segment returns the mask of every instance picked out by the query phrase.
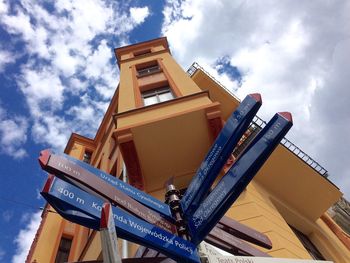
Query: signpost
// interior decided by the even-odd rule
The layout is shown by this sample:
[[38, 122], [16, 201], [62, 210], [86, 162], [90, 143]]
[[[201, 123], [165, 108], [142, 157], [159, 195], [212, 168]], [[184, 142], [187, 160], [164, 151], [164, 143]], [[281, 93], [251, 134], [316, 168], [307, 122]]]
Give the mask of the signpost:
[[100, 225], [100, 229], [101, 243], [104, 263], [120, 263], [122, 262], [118, 252], [118, 248], [117, 237], [113, 216], [112, 208], [110, 203], [104, 203], [102, 208]]
[[[242, 102], [235, 112], [230, 116], [198, 170], [181, 200], [174, 186], [167, 193], [168, 205], [118, 179], [83, 162], [64, 154], [53, 154], [49, 150], [45, 150], [40, 153], [39, 162], [42, 168], [58, 177], [50, 175], [41, 193], [46, 200], [61, 216], [70, 221], [101, 232], [101, 237], [104, 262], [144, 262], [126, 259], [120, 260], [117, 249], [117, 234], [122, 238], [139, 244], [147, 248], [140, 248], [137, 254], [141, 257], [147, 257], [165, 262], [172, 262], [171, 259], [181, 262], [199, 263], [200, 261], [196, 246], [203, 240], [228, 252], [265, 257], [260, 259], [265, 260], [269, 255], [244, 242], [240, 238], [268, 249], [272, 247], [271, 242], [267, 236], [241, 224], [234, 220], [223, 216], [256, 174], [284, 136], [292, 126], [292, 118], [290, 113], [286, 112], [276, 114], [265, 127], [253, 140], [234, 164], [208, 195], [210, 188], [238, 142], [248, 127], [262, 103], [260, 94], [250, 94]], [[274, 261], [238, 261], [234, 258], [223, 257], [213, 252], [209, 257], [214, 262], [272, 262]], [[191, 242], [184, 239], [191, 235]], [[183, 211], [184, 219], [181, 214], [180, 205]], [[174, 234], [182, 235], [182, 238]]]
[[218, 227], [235, 236], [265, 248], [270, 249], [272, 248], [272, 244], [270, 239], [265, 235], [264, 234], [244, 225], [233, 219], [223, 216], [220, 220], [216, 227]]
[[[119, 208], [113, 207], [113, 217], [118, 235], [122, 238], [152, 248], [173, 259], [182, 262], [200, 263], [196, 248], [193, 244], [160, 228], [146, 222], [131, 215]], [[57, 178], [50, 176], [45, 185], [41, 193], [48, 202], [61, 216], [70, 221], [97, 230], [99, 229], [100, 215], [102, 210], [103, 200], [85, 192], [74, 186]]]
[[231, 254], [237, 254], [239, 250], [236, 248], [230, 245], [226, 245], [228, 244], [225, 242], [223, 242], [209, 235], [205, 238], [205, 242], [206, 242]]
[[185, 218], [190, 218], [194, 212], [199, 206], [201, 202], [205, 197], [217, 176], [231, 154], [234, 148], [248, 127], [250, 123], [260, 107], [262, 103], [260, 94], [250, 94], [243, 100], [235, 112], [233, 112], [215, 141], [211, 148], [188, 187], [186, 192], [181, 201], [182, 208]]
[[[52, 154], [47, 150], [41, 152], [39, 159], [39, 162], [42, 168], [47, 171], [56, 175], [63, 180], [67, 181], [70, 183], [77, 184], [86, 191], [93, 192], [92, 194], [98, 194], [108, 199], [112, 203], [118, 205], [134, 215], [139, 217], [172, 233], [176, 233], [176, 226], [170, 222], [157, 212], [141, 204], [106, 181], [86, 170], [79, 165], [64, 156]], [[143, 193], [142, 196], [142, 200], [152, 200], [150, 195]], [[121, 186], [118, 179], [111, 177]], [[139, 194], [135, 194], [141, 198]], [[164, 207], [168, 205], [163, 204]], [[161, 202], [157, 200], [157, 202]]]
[[312, 260], [298, 259], [275, 258], [252, 257], [232, 256], [226, 256], [208, 255], [209, 262], [212, 263], [334, 263], [331, 261]]
[[[166, 204], [138, 189], [125, 182], [90, 165], [82, 161], [76, 159], [68, 155], [64, 154], [53, 154], [47, 149], [40, 152], [39, 162], [42, 168], [47, 171], [53, 173], [57, 172], [64, 175], [71, 170], [72, 175], [68, 175], [73, 184], [77, 184], [77, 181], [83, 181], [84, 186], [89, 187], [93, 186], [88, 185], [90, 180], [95, 177], [101, 180], [132, 198], [135, 200], [157, 212], [171, 220], [172, 218], [171, 212], [169, 206]], [[61, 165], [50, 167], [49, 162], [51, 158], [55, 159], [56, 161], [61, 163]], [[78, 169], [81, 174], [79, 174], [79, 179], [78, 176], [74, 171], [74, 169]]]
[[206, 242], [201, 242], [200, 245], [200, 249], [203, 254], [208, 255], [218, 256], [222, 255], [222, 253], [214, 247], [210, 245]]
[[249, 183], [268, 158], [283, 137], [292, 126], [292, 118], [291, 114], [287, 112], [283, 112], [275, 115], [265, 127], [253, 140], [244, 153], [235, 163], [220, 181], [206, 199], [202, 202], [189, 221], [188, 224], [193, 244], [199, 244], [218, 222]]
[[[255, 256], [266, 257], [270, 257], [268, 254], [261, 251], [241, 240], [228, 233], [227, 232], [222, 230], [217, 227], [214, 227], [209, 234], [209, 236], [221, 242], [230, 247], [230, 250], [235, 249], [239, 251], [243, 252], [248, 255]], [[207, 242], [212, 244], [214, 243], [209, 240], [205, 239]], [[225, 247], [221, 248], [228, 252]]]

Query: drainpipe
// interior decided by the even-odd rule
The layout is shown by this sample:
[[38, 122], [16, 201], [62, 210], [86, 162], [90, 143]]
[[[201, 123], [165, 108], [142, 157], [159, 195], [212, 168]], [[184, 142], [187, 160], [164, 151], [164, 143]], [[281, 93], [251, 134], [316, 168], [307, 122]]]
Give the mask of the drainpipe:
[[[129, 256], [128, 245], [128, 241], [123, 239], [122, 242], [122, 258], [128, 258]], [[124, 161], [123, 162], [122, 168], [123, 172], [123, 182], [127, 183], [128, 179], [127, 178], [127, 172], [126, 167]]]

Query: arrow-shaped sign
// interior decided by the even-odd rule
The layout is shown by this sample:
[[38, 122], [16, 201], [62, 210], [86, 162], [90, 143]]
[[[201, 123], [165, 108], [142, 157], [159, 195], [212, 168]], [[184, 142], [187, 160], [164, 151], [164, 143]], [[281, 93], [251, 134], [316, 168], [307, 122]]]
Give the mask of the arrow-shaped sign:
[[[127, 240], [152, 248], [173, 259], [182, 262], [200, 263], [200, 261], [195, 246], [191, 243], [162, 229], [157, 227], [131, 215], [119, 208], [113, 207], [114, 220], [118, 236]], [[50, 176], [45, 185], [41, 193], [48, 202], [61, 216], [70, 221], [92, 229], [99, 230], [101, 212], [104, 201], [101, 199], [85, 192], [76, 187], [53, 176]]]
[[[51, 155], [54, 155], [61, 159], [62, 163], [69, 163], [74, 164], [81, 167], [87, 171], [82, 174], [84, 180], [89, 180], [91, 175], [94, 175], [108, 184], [114, 187], [125, 194], [144, 205], [156, 211], [171, 220], [172, 218], [170, 207], [166, 204], [138, 189], [109, 174], [94, 167], [85, 162], [76, 159], [68, 155], [64, 154], [53, 154], [48, 150], [44, 150], [40, 153], [39, 162], [40, 164], [45, 171], [47, 164], [46, 164]], [[59, 169], [61, 173], [65, 173], [67, 171], [61, 171], [63, 167]]]
[[188, 224], [193, 244], [199, 244], [218, 222], [239, 196], [265, 162], [281, 140], [292, 126], [292, 117], [290, 113], [285, 112], [276, 114], [259, 134], [253, 140], [244, 152], [219, 182], [213, 190], [200, 205], [189, 221]]
[[244, 99], [236, 110], [232, 114], [219, 134], [211, 148], [188, 187], [181, 201], [182, 208], [185, 218], [190, 218], [199, 206], [208, 193], [212, 184], [216, 178], [232, 152], [234, 148], [248, 127], [260, 107], [262, 103], [260, 94], [250, 94]]
[[253, 229], [243, 224], [242, 224], [235, 220], [225, 216], [223, 216], [217, 225], [219, 228], [239, 238], [250, 242], [268, 249], [272, 249], [272, 244], [270, 239], [264, 234]]
[[[212, 242], [212, 238], [219, 241], [223, 243], [231, 249], [227, 252], [232, 252], [233, 248], [238, 250], [248, 255], [258, 256], [265, 257], [271, 257], [268, 254], [261, 251], [236, 237], [217, 227], [214, 227], [209, 234], [204, 240], [211, 244], [216, 245], [216, 243]], [[226, 251], [226, 247], [222, 247], [218, 247]]]
[[[81, 162], [72, 158], [68, 158], [67, 155], [60, 155], [52, 154], [49, 150], [45, 150], [40, 153], [39, 162], [42, 168], [48, 172], [54, 174], [63, 180], [78, 186], [90, 193], [96, 195], [96, 193], [108, 199], [110, 202], [123, 208], [134, 215], [139, 217], [168, 231], [176, 234], [176, 226], [170, 222], [157, 212], [139, 203], [129, 196], [126, 192], [129, 193], [124, 186], [121, 181], [109, 175], [108, 178], [107, 175], [98, 170], [100, 176], [96, 176], [96, 173], [92, 173], [84, 168]], [[150, 200], [157, 199], [138, 190], [138, 192], [135, 192], [138, 198], [144, 200]], [[130, 185], [128, 189], [133, 190]], [[157, 200], [158, 204], [162, 202]], [[101, 178], [106, 178], [105, 181]], [[168, 206], [163, 204], [164, 207]], [[133, 198], [136, 195], [132, 195]]]

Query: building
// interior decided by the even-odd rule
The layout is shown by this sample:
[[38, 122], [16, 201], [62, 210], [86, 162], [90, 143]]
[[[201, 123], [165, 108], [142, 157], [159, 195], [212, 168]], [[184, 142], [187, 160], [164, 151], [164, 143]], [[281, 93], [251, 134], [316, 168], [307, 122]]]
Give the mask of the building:
[[[65, 149], [65, 153], [86, 162], [117, 177], [127, 178], [130, 184], [164, 201], [165, 184], [171, 177], [178, 189], [185, 189], [226, 120], [239, 104], [240, 101], [195, 63], [186, 73], [171, 56], [166, 38], [159, 38], [153, 40], [115, 49], [115, 53], [120, 71], [120, 82], [94, 139], [87, 138], [77, 134], [72, 134]], [[331, 218], [326, 211], [341, 198], [342, 194], [337, 187], [327, 179], [327, 171], [291, 142], [284, 138], [272, 155], [226, 215], [265, 234], [271, 239], [273, 246], [270, 250], [260, 249], [273, 257], [309, 259], [324, 259], [336, 262], [350, 262], [350, 239]], [[102, 259], [100, 238], [97, 232], [64, 220], [47, 206], [42, 216], [42, 220], [26, 262], [45, 262], [82, 261]], [[265, 123], [257, 117], [255, 121], [242, 139], [225, 168], [229, 167], [241, 150]], [[137, 247], [130, 243], [122, 249], [131, 258], [134, 254]]]
[[350, 223], [349, 225], [350, 219], [350, 204], [345, 198], [341, 198], [338, 202], [333, 205], [328, 211], [329, 214], [340, 227], [345, 231], [348, 236], [350, 236]]

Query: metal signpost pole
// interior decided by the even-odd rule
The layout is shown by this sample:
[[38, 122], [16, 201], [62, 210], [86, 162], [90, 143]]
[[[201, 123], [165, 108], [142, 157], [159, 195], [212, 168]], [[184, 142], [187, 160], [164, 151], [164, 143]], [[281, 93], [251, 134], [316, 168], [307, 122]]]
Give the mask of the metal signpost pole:
[[102, 209], [101, 213], [100, 232], [102, 249], [103, 257], [103, 263], [120, 263], [122, 262], [118, 252], [118, 244], [116, 231], [113, 216], [112, 208], [110, 203], [104, 203]]
[[180, 205], [179, 191], [177, 190], [173, 184], [167, 184], [166, 187], [165, 199], [166, 201], [169, 205], [176, 222], [177, 231], [178, 235], [179, 236], [186, 240], [189, 240], [189, 236], [185, 221], [183, 220], [183, 216]]

